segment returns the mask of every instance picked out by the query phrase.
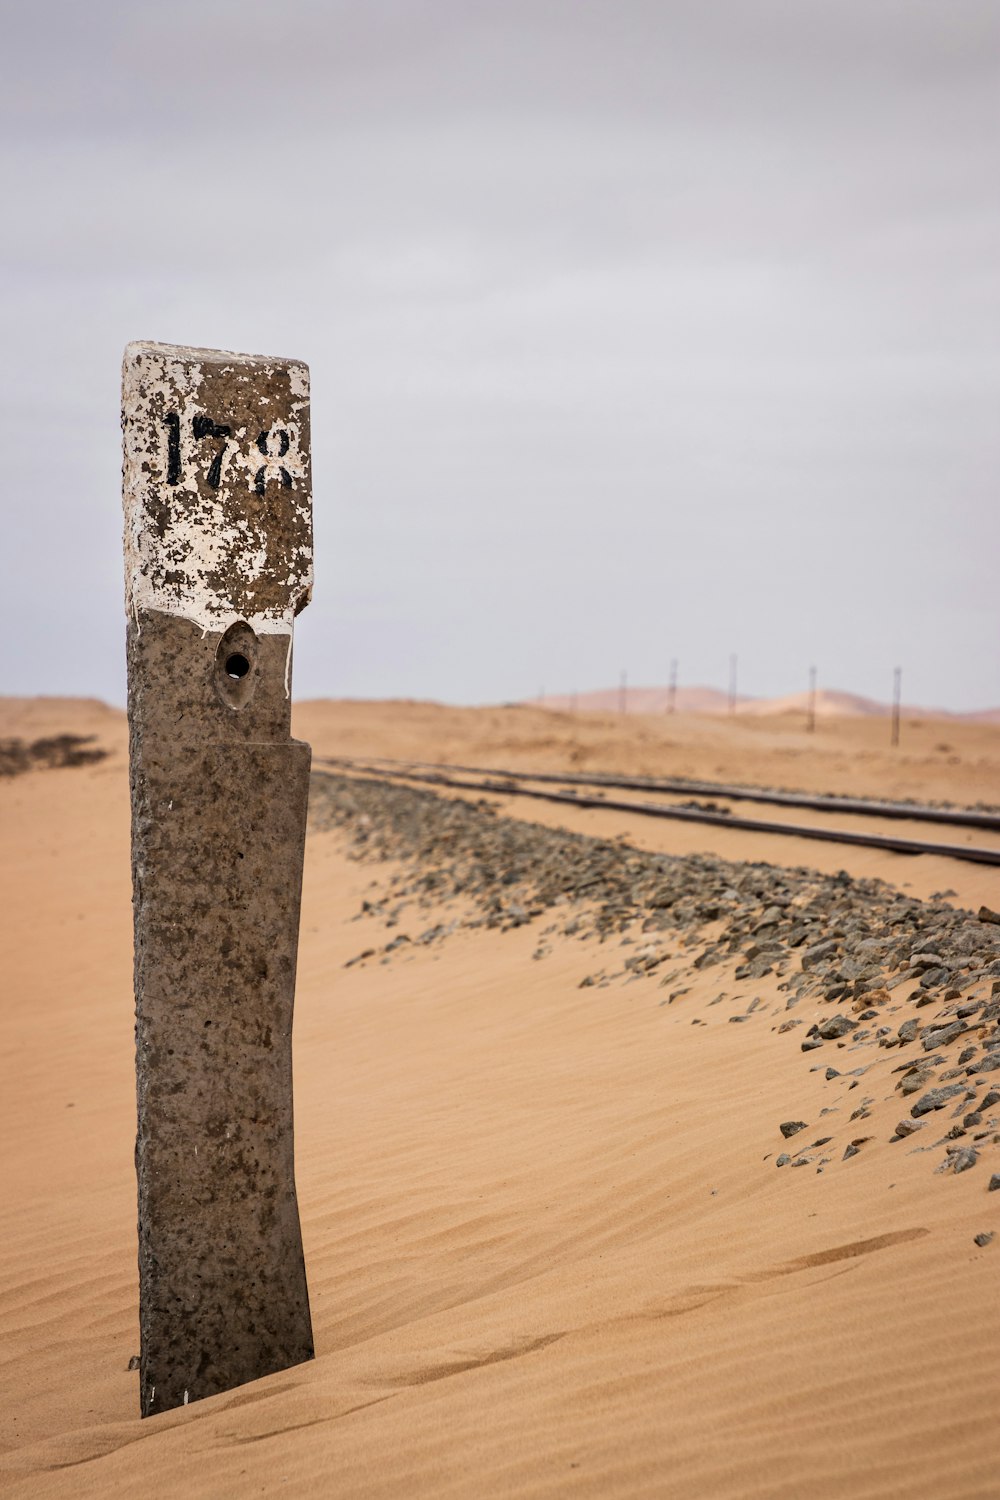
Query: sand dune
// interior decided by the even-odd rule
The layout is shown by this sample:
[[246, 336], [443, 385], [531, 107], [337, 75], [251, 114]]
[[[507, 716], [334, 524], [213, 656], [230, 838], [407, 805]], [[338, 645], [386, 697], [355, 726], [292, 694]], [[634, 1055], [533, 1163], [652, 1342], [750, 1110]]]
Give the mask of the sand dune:
[[25, 697], [0, 696], [0, 738], [16, 737], [33, 740], [44, 735], [64, 733], [106, 735], [120, 733], [125, 714], [98, 699], [49, 696]]
[[[546, 694], [543, 699], [529, 700], [538, 706], [561, 711], [613, 713], [620, 711], [623, 703], [628, 714], [655, 715], [666, 713], [671, 705], [668, 687], [629, 686], [623, 698], [620, 688], [601, 689], [575, 694]], [[820, 689], [815, 696], [816, 717], [826, 718], [850, 716], [885, 716], [891, 712], [891, 704], [840, 690]], [[722, 715], [730, 712], [729, 694], [724, 691], [706, 686], [677, 686], [674, 709], [679, 713]], [[807, 715], [811, 698], [807, 691], [773, 698], [756, 698], [738, 695], [736, 705], [738, 715]], [[905, 717], [1000, 724], [1000, 708], [963, 712], [954, 712], [942, 709], [903, 705], [901, 711]]]
[[[598, 689], [575, 694], [545, 694], [543, 698], [530, 700], [532, 704], [552, 710], [609, 713], [619, 712], [624, 701], [625, 711], [631, 714], [658, 714], [667, 712], [670, 697], [668, 687], [627, 687], [624, 697], [619, 688]], [[704, 686], [677, 687], [675, 698], [676, 712], [696, 714], [724, 714], [728, 712], [728, 696], [724, 691]], [[739, 697], [738, 704], [746, 701]]]
[[[844, 716], [884, 716], [890, 712], [890, 705], [855, 694], [830, 690], [817, 690], [815, 697], [815, 712], [818, 718], [826, 718]], [[765, 715], [790, 714], [807, 714], [810, 707], [810, 696], [806, 691], [770, 699], [745, 699], [740, 707], [740, 712]], [[919, 711], [906, 706], [902, 711], [911, 718]], [[953, 716], [946, 713], [934, 713], [932, 717], [948, 718]]]
[[[359, 863], [341, 832], [314, 828], [308, 847], [296, 1029], [297, 1173], [319, 1355], [311, 1364], [143, 1424], [137, 1419], [135, 1217], [128, 807], [122, 719], [104, 721], [112, 756], [95, 766], [28, 773], [0, 785], [4, 1084], [0, 1118], [8, 1152], [0, 1247], [5, 1392], [0, 1477], [15, 1496], [248, 1495], [468, 1496], [887, 1497], [919, 1492], [984, 1500], [996, 1494], [995, 1408], [1000, 1391], [996, 1286], [1000, 1232], [1000, 1193], [988, 1193], [990, 1166], [939, 1175], [944, 1149], [888, 1139], [902, 1108], [894, 1053], [828, 1042], [815, 1071], [799, 1028], [782, 1032], [788, 997], [776, 972], [741, 983], [730, 960], [699, 970], [683, 943], [671, 946], [671, 982], [624, 967], [637, 946], [567, 935], [544, 917], [510, 931], [458, 928], [449, 937], [378, 956], [397, 933], [449, 926], [468, 912], [460, 897], [407, 910], [392, 928], [380, 904], [398, 865]], [[831, 728], [828, 749], [812, 762], [789, 730], [746, 725], [737, 741], [691, 724], [671, 742], [596, 720], [581, 738], [555, 713], [316, 703], [296, 710], [321, 750], [545, 757], [568, 765], [574, 750], [641, 769], [658, 756], [711, 767], [750, 757], [754, 775], [837, 774], [876, 793], [907, 781], [965, 798], [998, 785], [996, 731], [960, 725], [953, 752], [935, 753], [933, 734], [912, 747], [904, 769], [868, 740], [865, 720]], [[826, 1168], [775, 1169], [785, 1120], [808, 1122], [798, 1142], [831, 1136], [839, 1149]], [[64, 705], [61, 731], [103, 719], [95, 708]], [[867, 873], [898, 878], [899, 860], [871, 851]], [[981, 898], [1000, 908], [1000, 877], [984, 871]], [[20, 721], [41, 735], [57, 728], [34, 709]], [[854, 1132], [870, 1138], [857, 1156], [841, 1159]], [[805, 999], [791, 1016], [829, 1015]]]

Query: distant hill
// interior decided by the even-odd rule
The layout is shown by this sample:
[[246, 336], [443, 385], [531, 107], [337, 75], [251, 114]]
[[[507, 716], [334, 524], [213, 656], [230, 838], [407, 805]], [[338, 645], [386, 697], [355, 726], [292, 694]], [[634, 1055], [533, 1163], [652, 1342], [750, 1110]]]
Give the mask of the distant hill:
[[[892, 709], [889, 704], [858, 695], [836, 690], [819, 690], [816, 694], [816, 717], [855, 717], [888, 715]], [[620, 709], [621, 697], [618, 687], [575, 694], [546, 694], [543, 700], [529, 700], [550, 709], [617, 713]], [[688, 714], [725, 715], [730, 710], [727, 692], [711, 687], [677, 687], [675, 711]], [[748, 716], [803, 715], [808, 712], [809, 693], [803, 692], [770, 699], [759, 699], [742, 696], [737, 697], [737, 713]], [[626, 713], [656, 715], [668, 712], [669, 690], [665, 687], [630, 687], [625, 694]], [[937, 718], [1000, 725], [1000, 708], [961, 712], [903, 704], [900, 711], [905, 718]]]
[[[686, 687], [676, 689], [676, 711], [695, 714], [725, 714], [728, 710], [728, 697], [725, 692], [709, 687]], [[629, 687], [626, 696], [626, 712], [641, 714], [656, 714], [667, 712], [669, 693], [667, 687]], [[619, 689], [609, 689], [575, 694], [575, 707], [581, 711], [618, 712], [620, 704]], [[541, 706], [569, 711], [574, 707], [574, 695], [545, 695]]]
[[125, 710], [113, 707], [96, 698], [45, 696], [26, 697], [0, 696], [0, 736], [30, 739], [55, 734], [101, 735], [119, 730], [125, 725]]
[[[815, 708], [818, 717], [850, 716], [868, 717], [884, 715], [890, 713], [890, 705], [858, 695], [834, 690], [817, 690]], [[739, 711], [762, 716], [807, 713], [809, 706], [809, 692], [803, 692], [772, 699], [749, 699]], [[904, 706], [900, 711], [909, 714], [914, 711]]]

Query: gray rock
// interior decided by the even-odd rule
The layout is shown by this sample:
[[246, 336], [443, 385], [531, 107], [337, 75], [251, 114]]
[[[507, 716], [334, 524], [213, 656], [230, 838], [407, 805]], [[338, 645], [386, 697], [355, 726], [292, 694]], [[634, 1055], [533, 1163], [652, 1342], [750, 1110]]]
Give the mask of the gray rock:
[[834, 954], [838, 947], [837, 940], [829, 939], [802, 950], [800, 958], [802, 969], [810, 969], [825, 958]]
[[841, 1014], [839, 1014], [820, 1023], [817, 1028], [819, 1036], [825, 1040], [830, 1040], [842, 1037], [855, 1030], [858, 1024]]
[[932, 1076], [928, 1070], [920, 1070], [903, 1078], [898, 1086], [900, 1093], [905, 1097], [924, 1088]]
[[924, 1050], [928, 1052], [933, 1051], [935, 1047], [948, 1045], [966, 1030], [965, 1024], [959, 1019], [946, 1026], [927, 1030], [921, 1039], [921, 1044]]
[[807, 1127], [807, 1122], [801, 1121], [787, 1121], [780, 1124], [779, 1127], [782, 1136], [787, 1139]]
[[979, 1248], [984, 1248], [994, 1241], [995, 1236], [995, 1232], [981, 1232], [974, 1236], [974, 1242]]
[[903, 1023], [899, 1028], [897, 1033], [902, 1043], [909, 1043], [915, 1039], [919, 1030], [919, 1022], [914, 1018], [910, 1018]]
[[917, 1100], [911, 1109], [911, 1116], [917, 1118], [928, 1113], [942, 1108], [952, 1098], [963, 1092], [962, 1085], [955, 1084], [946, 1087], [930, 1090]]
[[909, 1136], [922, 1128], [926, 1122], [922, 1120], [907, 1119], [905, 1118], [898, 1122], [895, 1128], [895, 1136], [901, 1138]]
[[966, 1069], [967, 1075], [980, 1074], [1000, 1070], [1000, 1048], [991, 1043], [990, 1049], [976, 1062], [968, 1064]]
[[988, 1186], [988, 1191], [993, 1191], [1000, 1190], [1000, 1173], [994, 1173], [991, 1176]]
[[978, 1152], [972, 1146], [948, 1147], [946, 1160], [938, 1170], [959, 1174], [975, 1166], [978, 1161]]
[[765, 929], [769, 928], [782, 921], [784, 914], [782, 908], [773, 905], [767, 908], [764, 912], [757, 927], [754, 929], [755, 935], [759, 934]]
[[925, 971], [919, 982], [921, 987], [925, 989], [931, 989], [946, 982], [949, 978], [951, 971], [945, 967], [938, 967]]

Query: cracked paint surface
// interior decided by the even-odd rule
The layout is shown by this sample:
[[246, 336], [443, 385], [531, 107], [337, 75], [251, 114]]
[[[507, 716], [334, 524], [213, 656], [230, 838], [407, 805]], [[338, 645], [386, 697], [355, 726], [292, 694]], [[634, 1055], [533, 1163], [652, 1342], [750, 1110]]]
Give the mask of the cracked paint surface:
[[293, 617], [309, 602], [312, 586], [312, 526], [308, 367], [298, 361], [137, 341], [126, 346], [123, 364], [124, 502], [127, 612], [137, 623], [143, 611], [155, 610], [189, 619], [203, 631], [223, 631], [236, 620], [246, 620], [258, 634], [291, 633]]

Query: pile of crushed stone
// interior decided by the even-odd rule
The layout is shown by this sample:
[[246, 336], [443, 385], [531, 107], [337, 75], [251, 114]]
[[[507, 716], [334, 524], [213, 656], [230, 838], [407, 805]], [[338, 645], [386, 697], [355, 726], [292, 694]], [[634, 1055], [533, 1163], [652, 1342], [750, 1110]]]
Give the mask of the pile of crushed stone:
[[[617, 977], [657, 974], [672, 956], [660, 935], [683, 948], [687, 968], [729, 964], [739, 985], [773, 974], [791, 1012], [803, 1000], [823, 1009], [798, 1044], [813, 1066], [823, 1066], [830, 1053], [873, 1051], [872, 1062], [850, 1070], [825, 1065], [827, 1081], [848, 1078], [853, 1089], [875, 1062], [892, 1063], [901, 1116], [890, 1139], [902, 1143], [943, 1117], [952, 1122], [942, 1138], [914, 1149], [942, 1149], [941, 1171], [966, 1172], [1000, 1142], [1000, 915], [984, 907], [976, 914], [948, 904], [944, 892], [928, 902], [917, 899], [882, 881], [760, 863], [737, 863], [709, 855], [668, 855], [499, 815], [485, 799], [467, 800], [390, 782], [318, 773], [313, 776], [310, 813], [313, 830], [336, 829], [346, 836], [354, 859], [397, 862], [380, 895], [364, 907], [394, 929], [407, 909], [460, 899], [467, 916], [431, 926], [414, 938], [401, 932], [380, 950], [367, 950], [352, 961], [390, 959], [411, 943], [439, 943], [458, 927], [518, 928], [563, 908], [547, 932], [604, 942], [615, 936], [629, 944], [637, 927], [645, 940]], [[799, 1151], [778, 1153], [777, 1166], [827, 1165], [830, 1135]], [[784, 1121], [779, 1128], [787, 1140], [808, 1129], [806, 1121]], [[857, 1155], [871, 1137], [855, 1133], [841, 1159]], [[875, 1097], [865, 1095], [850, 1122], [868, 1118]], [[790, 1014], [777, 1029], [790, 1033], [805, 1023]], [[616, 976], [603, 973], [582, 982], [607, 984]], [[729, 1019], [750, 1020], [757, 1002]], [[675, 982], [677, 970], [663, 973], [663, 984]], [[988, 1186], [1000, 1189], [1000, 1172], [993, 1173]]]
[[0, 740], [0, 776], [12, 776], [39, 769], [54, 769], [92, 764], [106, 758], [108, 750], [91, 745], [95, 736], [63, 735], [45, 737], [29, 742], [17, 738]]

